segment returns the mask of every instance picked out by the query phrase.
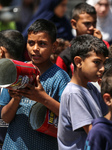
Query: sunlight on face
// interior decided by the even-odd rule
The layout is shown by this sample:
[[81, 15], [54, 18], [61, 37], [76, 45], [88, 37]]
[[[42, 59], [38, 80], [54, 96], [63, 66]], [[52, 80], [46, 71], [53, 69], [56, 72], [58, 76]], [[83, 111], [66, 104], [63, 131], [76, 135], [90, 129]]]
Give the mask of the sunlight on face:
[[100, 17], [104, 17], [108, 14], [109, 10], [109, 1], [107, 0], [100, 0], [95, 6], [96, 11], [98, 16]]

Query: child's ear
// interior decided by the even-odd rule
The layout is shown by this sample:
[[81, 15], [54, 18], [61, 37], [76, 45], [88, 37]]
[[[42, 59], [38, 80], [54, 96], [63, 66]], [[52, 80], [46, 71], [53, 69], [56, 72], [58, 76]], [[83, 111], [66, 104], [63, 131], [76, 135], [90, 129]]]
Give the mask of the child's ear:
[[107, 106], [112, 106], [112, 99], [109, 93], [105, 93], [103, 96], [104, 102], [105, 102]]
[[74, 62], [77, 68], [81, 68], [82, 64], [82, 60], [81, 57], [77, 56], [75, 57], [74, 58]]
[[58, 41], [55, 41], [53, 44], [52, 52], [54, 53], [56, 50], [58, 46]]
[[72, 19], [71, 20], [71, 24], [72, 28], [76, 30], [76, 20]]
[[4, 48], [5, 50], [5, 48], [1, 46], [0, 49], [0, 58], [4, 58], [5, 54]]

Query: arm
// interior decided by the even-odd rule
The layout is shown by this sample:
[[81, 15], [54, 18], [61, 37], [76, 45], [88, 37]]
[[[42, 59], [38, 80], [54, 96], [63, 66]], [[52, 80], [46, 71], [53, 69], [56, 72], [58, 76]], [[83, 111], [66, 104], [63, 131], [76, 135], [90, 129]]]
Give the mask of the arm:
[[89, 132], [92, 128], [92, 124], [84, 126], [83, 127], [83, 128], [88, 135]]
[[19, 103], [21, 99], [22, 98], [16, 97], [18, 98], [12, 98], [10, 102], [2, 108], [1, 114], [1, 118], [7, 123], [10, 123], [13, 119], [14, 118], [19, 105]]
[[14, 91], [9, 91], [9, 92], [11, 96], [12, 97], [13, 97], [9, 102], [9, 103], [2, 108], [1, 115], [2, 119], [7, 123], [10, 123], [13, 119], [14, 118], [19, 105], [19, 103], [21, 99], [21, 97], [19, 96], [14, 95], [13, 92]]
[[37, 84], [38, 86], [36, 87], [32, 85], [28, 84], [30, 85], [27, 85], [27, 88], [13, 91], [15, 92], [15, 93], [28, 98], [37, 102], [39, 102], [43, 104], [44, 105], [58, 116], [59, 114], [59, 109], [60, 103], [48, 95], [43, 88], [40, 82], [39, 77], [38, 75], [37, 78]]

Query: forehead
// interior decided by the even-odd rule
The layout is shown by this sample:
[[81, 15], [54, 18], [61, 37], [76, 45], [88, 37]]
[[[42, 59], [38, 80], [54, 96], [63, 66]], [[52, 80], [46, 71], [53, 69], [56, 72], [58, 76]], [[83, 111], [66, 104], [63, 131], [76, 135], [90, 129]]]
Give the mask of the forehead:
[[30, 32], [28, 35], [28, 40], [42, 40], [43, 39], [44, 40], [51, 41], [51, 39], [48, 33], [46, 32], [41, 31], [43, 32], [41, 32], [40, 30], [39, 32], [35, 32], [34, 34], [34, 32]]
[[107, 59], [106, 58], [103, 54], [95, 54], [97, 53], [93, 51], [89, 51], [91, 52], [88, 52], [88, 57], [87, 58], [91, 59], [95, 59], [99, 60], [103, 62]]
[[109, 4], [109, 1], [107, 0], [101, 0], [97, 3], [101, 4], [105, 4], [103, 5], [108, 4]]
[[96, 22], [96, 15], [95, 14], [91, 14], [83, 13], [79, 15], [79, 19], [77, 20], [83, 21]]

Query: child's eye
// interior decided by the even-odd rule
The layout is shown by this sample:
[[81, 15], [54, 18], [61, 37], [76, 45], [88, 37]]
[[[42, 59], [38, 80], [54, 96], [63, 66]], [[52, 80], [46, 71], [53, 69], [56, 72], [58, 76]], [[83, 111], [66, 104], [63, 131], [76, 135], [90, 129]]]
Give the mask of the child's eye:
[[45, 46], [47, 44], [44, 42], [40, 42], [40, 46]]
[[84, 22], [85, 26], [90, 26], [92, 24], [89, 22], [85, 22], [85, 24]]
[[28, 41], [28, 44], [31, 46], [33, 46], [35, 42], [33, 41]]
[[100, 61], [94, 61], [94, 63], [98, 65], [99, 63], [100, 65]]

